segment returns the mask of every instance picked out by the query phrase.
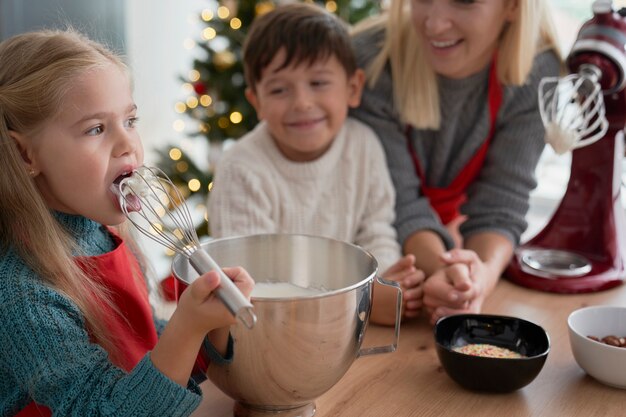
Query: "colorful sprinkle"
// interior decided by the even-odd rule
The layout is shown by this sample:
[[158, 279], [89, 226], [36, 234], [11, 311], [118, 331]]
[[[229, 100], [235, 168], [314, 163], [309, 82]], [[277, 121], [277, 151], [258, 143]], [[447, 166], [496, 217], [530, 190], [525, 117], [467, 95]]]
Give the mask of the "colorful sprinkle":
[[521, 358], [525, 357], [525, 356], [511, 350], [488, 344], [467, 344], [469, 345], [454, 347], [453, 349], [454, 351], [465, 354], [475, 356], [498, 358]]

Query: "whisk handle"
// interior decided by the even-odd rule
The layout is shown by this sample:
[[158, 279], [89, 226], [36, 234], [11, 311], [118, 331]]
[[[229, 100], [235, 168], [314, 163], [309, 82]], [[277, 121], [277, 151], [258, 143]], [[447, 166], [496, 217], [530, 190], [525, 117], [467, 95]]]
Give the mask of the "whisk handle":
[[250, 301], [244, 297], [241, 292], [232, 281], [222, 270], [206, 251], [202, 249], [198, 249], [189, 256], [189, 260], [194, 269], [201, 275], [212, 270], [217, 271], [220, 276], [220, 284], [215, 293], [233, 315], [239, 319], [247, 328], [251, 329], [255, 324], [257, 319]]

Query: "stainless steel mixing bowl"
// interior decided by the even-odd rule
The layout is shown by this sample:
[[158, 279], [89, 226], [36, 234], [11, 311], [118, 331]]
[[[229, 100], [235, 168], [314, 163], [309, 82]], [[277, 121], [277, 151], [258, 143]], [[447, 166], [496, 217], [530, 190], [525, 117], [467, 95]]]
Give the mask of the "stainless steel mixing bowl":
[[[304, 235], [268, 234], [213, 240], [201, 245], [222, 266], [243, 266], [257, 282], [287, 282], [302, 287], [324, 289], [321, 294], [283, 298], [251, 298], [258, 321], [251, 331], [240, 323], [230, 327], [234, 342], [233, 362], [226, 365], [210, 364], [207, 374], [212, 382], [235, 401], [235, 416], [312, 416], [315, 412], [314, 400], [338, 382], [356, 358], [366, 355], [394, 351], [398, 342], [401, 305], [401, 292], [398, 284], [385, 281], [377, 276], [377, 262], [372, 255], [355, 245], [326, 238]], [[360, 348], [369, 320], [374, 279], [397, 288], [396, 321], [393, 344], [379, 347]], [[197, 274], [184, 256], [176, 256], [172, 268], [175, 277], [187, 283]]]

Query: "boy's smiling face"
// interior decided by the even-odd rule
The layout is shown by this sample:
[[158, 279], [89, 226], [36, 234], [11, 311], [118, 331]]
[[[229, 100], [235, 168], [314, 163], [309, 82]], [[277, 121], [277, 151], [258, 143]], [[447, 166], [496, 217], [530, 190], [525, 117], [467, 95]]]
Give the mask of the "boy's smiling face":
[[348, 108], [359, 106], [364, 79], [364, 73], [359, 69], [350, 77], [334, 54], [324, 60], [318, 60], [311, 64], [306, 61], [281, 68], [285, 60], [285, 52], [282, 48], [264, 70], [254, 90], [248, 89], [245, 95], [255, 108], [259, 119], [267, 123], [269, 131], [278, 147], [286, 158], [298, 162], [312, 161], [324, 154], [341, 128], [348, 114]]

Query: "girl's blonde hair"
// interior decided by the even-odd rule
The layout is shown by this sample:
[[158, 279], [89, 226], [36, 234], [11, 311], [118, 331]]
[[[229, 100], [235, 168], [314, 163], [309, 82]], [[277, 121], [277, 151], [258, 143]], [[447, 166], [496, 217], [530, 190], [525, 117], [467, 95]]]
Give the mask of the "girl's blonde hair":
[[[389, 61], [391, 66], [394, 100], [403, 122], [423, 129], [438, 129], [441, 122], [436, 74], [424, 57], [420, 38], [413, 26], [410, 16], [410, 2], [406, 0], [392, 0], [387, 14], [363, 23], [355, 29], [355, 33], [376, 28], [385, 30], [385, 39], [381, 50], [366, 70], [369, 85], [373, 87]], [[532, 67], [534, 58], [542, 50], [553, 49], [560, 57], [557, 38], [546, 0], [518, 0], [518, 18], [506, 24], [500, 37], [497, 61], [498, 77], [501, 84], [521, 85], [525, 82]]]
[[78, 266], [73, 256], [78, 251], [73, 240], [53, 216], [28, 173], [19, 149], [9, 132], [13, 131], [27, 135], [35, 133], [47, 121], [54, 117], [63, 106], [64, 96], [78, 76], [86, 72], [112, 63], [126, 70], [126, 66], [119, 57], [103, 46], [72, 30], [62, 31], [43, 31], [27, 33], [15, 36], [0, 44], [0, 161], [3, 171], [0, 177], [0, 251], [5, 251], [11, 246], [47, 284], [73, 300], [82, 312], [91, 337], [108, 351], [113, 361], [120, 364], [122, 356], [108, 333], [102, 311], [102, 302], [112, 305], [106, 290]]

